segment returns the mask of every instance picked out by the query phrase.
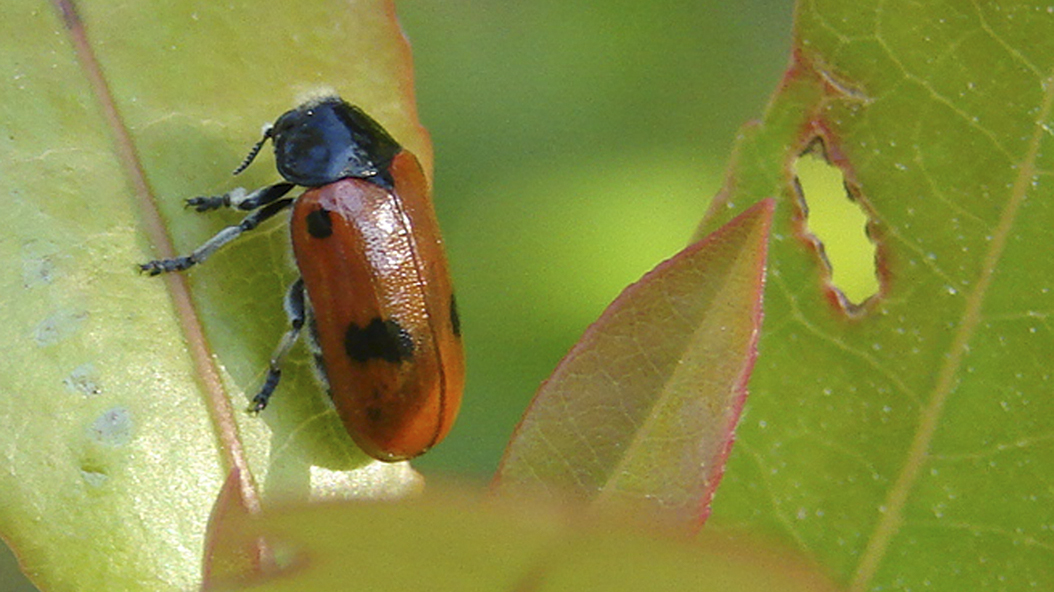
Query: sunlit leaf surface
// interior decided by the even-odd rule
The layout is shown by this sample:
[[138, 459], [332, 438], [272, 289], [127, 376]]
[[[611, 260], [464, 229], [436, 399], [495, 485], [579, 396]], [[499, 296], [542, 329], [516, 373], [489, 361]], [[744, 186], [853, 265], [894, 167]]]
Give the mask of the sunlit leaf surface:
[[[287, 238], [282, 224], [272, 224], [188, 275], [193, 307], [176, 312], [171, 283], [138, 275], [134, 264], [159, 256], [151, 228], [161, 228], [179, 251], [188, 251], [238, 215], [199, 216], [182, 208], [185, 197], [274, 182], [278, 178], [268, 155], [237, 181], [229, 176], [265, 124], [293, 105], [298, 93], [326, 84], [369, 111], [431, 167], [429, 143], [415, 121], [408, 51], [387, 2], [318, 2], [291, 7], [285, 2], [177, 2], [86, 2], [60, 10], [44, 2], [8, 2], [0, 19], [4, 50], [0, 70], [0, 183], [5, 207], [0, 242], [6, 264], [0, 268], [6, 322], [0, 330], [0, 531], [17, 551], [29, 576], [48, 590], [189, 590], [199, 580], [206, 521], [235, 447], [252, 470], [257, 494], [306, 496], [335, 482], [330, 472], [358, 468], [367, 462], [345, 435], [302, 358], [294, 360], [273, 406], [259, 419], [242, 413], [285, 326], [280, 299], [293, 274], [285, 253]], [[212, 389], [234, 420], [225, 436], [216, 427], [217, 401], [204, 393]], [[188, 316], [205, 329], [202, 341], [184, 331]], [[209, 387], [202, 369], [215, 363], [220, 378]], [[108, 118], [105, 97], [112, 99], [117, 119]], [[195, 362], [188, 352], [196, 347], [206, 354]]]

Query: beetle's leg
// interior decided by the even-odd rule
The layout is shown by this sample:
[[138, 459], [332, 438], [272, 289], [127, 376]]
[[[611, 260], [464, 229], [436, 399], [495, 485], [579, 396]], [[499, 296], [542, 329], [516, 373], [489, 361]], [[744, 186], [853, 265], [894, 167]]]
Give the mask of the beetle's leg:
[[192, 207], [198, 212], [204, 212], [225, 207], [248, 211], [253, 210], [273, 202], [287, 194], [295, 185], [291, 183], [283, 182], [258, 189], [250, 193], [246, 193], [245, 189], [239, 188], [219, 196], [202, 196], [186, 199], [186, 207]]
[[281, 366], [286, 356], [297, 340], [305, 322], [306, 315], [305, 308], [305, 296], [303, 280], [298, 278], [290, 287], [285, 298], [284, 307], [291, 327], [283, 336], [271, 357], [269, 370], [263, 385], [260, 390], [254, 397], [248, 409], [252, 413], [258, 413], [266, 407], [280, 380], [281, 374]]
[[152, 276], [167, 272], [182, 271], [194, 265], [202, 262], [217, 250], [237, 238], [242, 234], [255, 228], [260, 224], [288, 207], [294, 202], [294, 198], [285, 198], [271, 203], [247, 215], [239, 224], [226, 227], [196, 249], [189, 255], [170, 259], [156, 260], [140, 265], [140, 270]]

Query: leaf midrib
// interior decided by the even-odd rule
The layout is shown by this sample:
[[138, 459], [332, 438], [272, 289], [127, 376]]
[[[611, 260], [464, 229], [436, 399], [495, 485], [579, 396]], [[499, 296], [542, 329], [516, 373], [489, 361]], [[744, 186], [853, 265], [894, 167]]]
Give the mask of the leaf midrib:
[[[112, 135], [114, 148], [119, 163], [135, 194], [135, 200], [139, 208], [144, 231], [162, 257], [175, 256], [174, 248], [156, 205], [156, 200], [148, 182], [133, 140], [117, 107], [114, 97], [74, 3], [68, 0], [52, 0], [53, 5], [62, 18], [71, 46]], [[165, 279], [188, 347], [188, 351], [201, 385], [207, 396], [211, 419], [220, 442], [226, 470], [239, 469], [242, 501], [254, 512], [260, 509], [259, 492], [248, 466], [247, 458], [239, 436], [232, 409], [205, 338], [201, 321], [193, 305], [187, 282], [178, 274], [169, 274]], [[129, 274], [134, 267], [133, 262], [128, 262]]]

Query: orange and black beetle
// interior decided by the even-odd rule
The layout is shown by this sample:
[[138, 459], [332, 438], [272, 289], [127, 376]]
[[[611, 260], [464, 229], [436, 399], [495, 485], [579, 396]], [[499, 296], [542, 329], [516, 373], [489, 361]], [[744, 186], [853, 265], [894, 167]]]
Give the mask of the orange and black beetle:
[[[239, 224], [225, 228], [188, 256], [152, 261], [139, 267], [150, 275], [183, 270], [201, 262], [225, 244], [291, 206], [291, 239], [300, 278], [292, 284], [284, 302], [291, 326], [272, 357], [269, 373], [249, 410], [262, 411], [279, 383], [282, 361], [306, 323], [319, 375], [325, 380], [338, 413], [351, 437], [368, 455], [386, 462], [417, 457], [443, 439], [451, 428], [460, 405], [464, 380], [464, 362], [458, 315], [437, 220], [431, 202], [429, 184], [416, 157], [401, 147], [373, 118], [336, 96], [324, 96], [290, 110], [269, 126], [235, 174], [247, 168], [267, 140], [273, 140], [278, 171], [286, 181], [248, 193], [237, 190], [221, 196], [192, 198], [186, 202], [200, 212], [229, 207], [251, 212]], [[284, 197], [296, 185], [309, 188], [297, 198]]]

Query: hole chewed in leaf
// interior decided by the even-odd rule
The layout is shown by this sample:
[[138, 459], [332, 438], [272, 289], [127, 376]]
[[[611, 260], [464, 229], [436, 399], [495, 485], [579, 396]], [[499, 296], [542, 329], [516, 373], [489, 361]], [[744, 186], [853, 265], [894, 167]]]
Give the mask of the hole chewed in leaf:
[[829, 156], [825, 142], [818, 137], [809, 143], [793, 164], [795, 187], [803, 214], [803, 231], [814, 243], [825, 266], [825, 274], [836, 301], [851, 315], [859, 312], [861, 305], [878, 292], [879, 286], [876, 270], [875, 244], [868, 230], [874, 222], [861, 198], [860, 188], [846, 176], [844, 169], [834, 164]]

